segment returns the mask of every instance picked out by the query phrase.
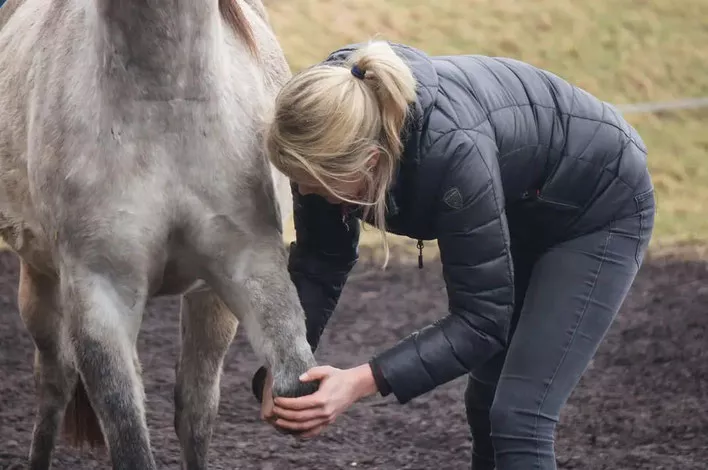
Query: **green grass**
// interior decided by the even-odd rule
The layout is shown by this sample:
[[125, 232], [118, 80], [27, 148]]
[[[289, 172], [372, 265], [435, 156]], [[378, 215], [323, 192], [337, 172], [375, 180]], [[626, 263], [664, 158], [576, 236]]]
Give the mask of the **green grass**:
[[[477, 53], [513, 57], [547, 69], [577, 84], [601, 98], [616, 104], [708, 96], [708, 0], [685, 0], [679, 3], [667, 0], [595, 0], [591, 2], [495, 0], [272, 0], [267, 5], [273, 25], [281, 41], [292, 69], [296, 71], [322, 59], [331, 51], [347, 43], [364, 41], [376, 37], [407, 43], [433, 54]], [[627, 115], [629, 121], [638, 129], [649, 148], [650, 169], [657, 189], [658, 209], [653, 246], [668, 246], [690, 242], [708, 243], [708, 109], [647, 115]], [[365, 236], [364, 243], [378, 242], [377, 235]]]

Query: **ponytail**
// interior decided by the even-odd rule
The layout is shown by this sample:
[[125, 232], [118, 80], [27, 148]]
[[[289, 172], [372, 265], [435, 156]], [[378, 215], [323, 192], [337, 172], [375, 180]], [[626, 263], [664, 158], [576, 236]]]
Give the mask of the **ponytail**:
[[[357, 50], [349, 59], [354, 77], [361, 80], [373, 92], [380, 114], [381, 126], [379, 138], [379, 166], [373, 177], [375, 181], [370, 186], [369, 198], [374, 201], [374, 224], [380, 231], [385, 251], [384, 268], [387, 264], [390, 254], [385, 224], [386, 194], [394, 176], [396, 167], [401, 157], [402, 149], [401, 135], [410, 104], [415, 100], [416, 82], [410, 69], [394, 51], [388, 43], [383, 41], [373, 41]], [[365, 217], [369, 211], [365, 209]]]
[[391, 154], [398, 157], [401, 151], [401, 145], [400, 134], [405, 121], [409, 105], [415, 100], [416, 82], [410, 69], [404, 62], [393, 50], [387, 42], [377, 41], [370, 43], [356, 51], [350, 58], [351, 66], [361, 72], [364, 83], [368, 85], [374, 93], [381, 113], [382, 135], [382, 144], [386, 145]]

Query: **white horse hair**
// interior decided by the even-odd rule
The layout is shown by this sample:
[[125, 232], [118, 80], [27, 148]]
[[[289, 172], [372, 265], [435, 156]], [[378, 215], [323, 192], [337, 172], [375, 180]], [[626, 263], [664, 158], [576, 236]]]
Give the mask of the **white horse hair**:
[[281, 228], [293, 209], [288, 181], [266, 162], [262, 137], [263, 122], [270, 112], [278, 89], [291, 74], [260, 0], [10, 0], [0, 10], [0, 234], [21, 259], [18, 309], [34, 341], [38, 407], [29, 457], [31, 469], [49, 469], [61, 422], [75, 443], [107, 444], [114, 469], [155, 469], [145, 417], [144, 396], [136, 344], [146, 301], [153, 296], [181, 294], [181, 348], [175, 388], [175, 429], [181, 444], [184, 468], [204, 469], [220, 396], [219, 383], [224, 357], [241, 321], [254, 350], [274, 373], [274, 395], [299, 396], [314, 392], [318, 384], [300, 384], [298, 376], [316, 363], [306, 338], [304, 314], [287, 269], [287, 254]]

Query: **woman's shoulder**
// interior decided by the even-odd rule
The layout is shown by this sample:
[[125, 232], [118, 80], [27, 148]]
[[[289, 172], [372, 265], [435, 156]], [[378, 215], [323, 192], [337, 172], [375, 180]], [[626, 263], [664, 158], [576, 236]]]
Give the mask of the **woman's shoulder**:
[[409, 66], [415, 67], [418, 62], [430, 62], [430, 57], [427, 52], [410, 45], [387, 40], [375, 40], [373, 41], [365, 41], [354, 43], [349, 43], [331, 51], [322, 61], [322, 63], [329, 64], [334, 64], [346, 62], [351, 55], [361, 48], [372, 42], [384, 42], [390, 46], [397, 55], [408, 62]]
[[321, 63], [330, 65], [339, 64], [346, 62], [349, 57], [365, 43], [353, 43], [342, 46], [335, 50], [331, 51]]

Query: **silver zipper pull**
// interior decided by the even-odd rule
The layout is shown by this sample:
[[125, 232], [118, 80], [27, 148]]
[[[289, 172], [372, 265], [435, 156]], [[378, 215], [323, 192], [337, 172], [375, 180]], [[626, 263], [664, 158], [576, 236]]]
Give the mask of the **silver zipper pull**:
[[417, 247], [419, 249], [418, 264], [419, 269], [423, 269], [423, 249], [424, 245], [422, 240], [418, 240]]
[[348, 224], [347, 221], [348, 212], [346, 209], [346, 207], [342, 206], [342, 222], [345, 227], [345, 228], [348, 233], [350, 229]]

